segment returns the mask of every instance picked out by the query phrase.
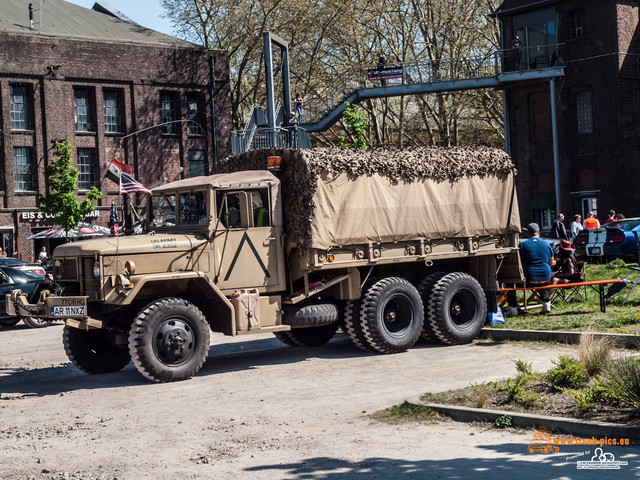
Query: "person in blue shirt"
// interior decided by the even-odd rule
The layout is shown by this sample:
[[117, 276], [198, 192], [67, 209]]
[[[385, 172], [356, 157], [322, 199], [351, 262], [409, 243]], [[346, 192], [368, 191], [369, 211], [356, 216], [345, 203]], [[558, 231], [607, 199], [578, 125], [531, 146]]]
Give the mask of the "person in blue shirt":
[[[540, 229], [538, 224], [534, 223], [530, 223], [526, 228], [529, 239], [520, 243], [520, 253], [527, 285], [536, 287], [549, 285], [551, 274], [551, 268], [554, 263], [554, 254], [552, 248], [544, 239], [540, 238]], [[515, 291], [513, 292], [508, 292], [509, 314], [511, 316], [517, 315], [517, 304]], [[541, 312], [546, 313], [550, 311], [549, 290], [540, 290], [539, 293], [543, 303]]]

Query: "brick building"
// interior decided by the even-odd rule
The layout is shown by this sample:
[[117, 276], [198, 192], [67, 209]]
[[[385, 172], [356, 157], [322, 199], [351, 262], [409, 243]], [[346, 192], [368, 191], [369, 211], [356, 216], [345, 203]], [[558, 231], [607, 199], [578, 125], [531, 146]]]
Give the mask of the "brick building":
[[554, 169], [550, 94], [551, 86], [548, 82], [514, 85], [506, 90], [511, 154], [519, 170], [517, 182], [523, 224], [535, 220], [548, 229], [556, 212], [554, 182], [558, 176], [561, 208], [569, 223], [576, 212], [583, 215], [592, 209], [602, 221], [610, 209], [632, 216], [640, 216], [640, 120], [639, 1], [587, 0], [542, 1], [538, 0], [505, 0], [496, 13], [501, 25], [505, 50], [511, 47], [513, 37], [517, 34], [528, 51], [549, 52], [549, 46], [558, 44], [559, 59], [565, 67], [565, 76], [555, 80], [559, 168]]
[[[0, 246], [11, 255], [30, 261], [43, 244], [50, 251], [57, 245], [53, 239], [32, 241], [28, 237], [53, 225], [53, 220], [41, 214], [36, 205], [37, 194], [46, 192], [45, 168], [52, 153], [54, 140], [69, 139], [73, 145], [74, 159], [80, 172], [78, 198], [94, 184], [104, 193], [90, 222], [107, 226], [111, 202], [123, 205], [117, 185], [104, 176], [113, 158], [132, 166], [135, 179], [149, 188], [181, 178], [207, 174], [213, 163], [230, 153], [230, 113], [228, 57], [225, 52], [209, 51], [197, 45], [141, 27], [98, 3], [90, 10], [59, 0], [34, 1], [2, 0], [0, 7], [0, 128], [2, 135], [0, 150]], [[130, 199], [139, 213], [144, 215], [143, 196], [135, 195]], [[30, 2], [33, 10], [30, 24]]]

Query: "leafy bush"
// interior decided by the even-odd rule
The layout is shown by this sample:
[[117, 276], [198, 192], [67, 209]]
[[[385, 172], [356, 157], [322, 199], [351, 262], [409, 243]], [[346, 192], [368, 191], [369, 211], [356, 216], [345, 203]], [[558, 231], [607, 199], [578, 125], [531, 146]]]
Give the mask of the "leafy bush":
[[593, 332], [586, 332], [581, 335], [579, 347], [579, 356], [581, 364], [585, 369], [589, 376], [594, 376], [604, 371], [609, 363], [612, 349], [614, 343], [611, 337], [596, 336]]
[[518, 374], [514, 379], [507, 379], [505, 384], [507, 395], [507, 401], [510, 402], [518, 399], [522, 397], [525, 391], [525, 387], [529, 382], [530, 377], [522, 374]]
[[509, 415], [504, 415], [495, 420], [494, 424], [496, 428], [506, 428], [511, 426], [512, 424], [512, 417]]
[[577, 417], [583, 417], [585, 413], [594, 408], [595, 406], [595, 401], [593, 397], [590, 389], [582, 389], [578, 390], [570, 389], [565, 389], [565, 392], [569, 394], [572, 398], [574, 402], [575, 406], [574, 413]]
[[526, 375], [532, 374], [532, 366], [533, 366], [532, 362], [525, 362], [521, 360], [515, 360], [513, 361], [516, 366], [517, 371], [522, 374], [528, 374]]
[[617, 398], [610, 382], [599, 378], [595, 378], [592, 382], [589, 388], [589, 393], [591, 397], [594, 402], [601, 402], [613, 400], [617, 400]]
[[614, 395], [621, 401], [640, 409], [640, 359], [636, 358], [625, 357], [617, 360], [611, 363], [607, 371], [607, 375]]
[[552, 360], [555, 366], [550, 369], [545, 373], [544, 378], [547, 381], [555, 388], [559, 390], [566, 388], [578, 389], [586, 385], [589, 379], [587, 372], [583, 366], [575, 359], [567, 355], [560, 355], [557, 360]]

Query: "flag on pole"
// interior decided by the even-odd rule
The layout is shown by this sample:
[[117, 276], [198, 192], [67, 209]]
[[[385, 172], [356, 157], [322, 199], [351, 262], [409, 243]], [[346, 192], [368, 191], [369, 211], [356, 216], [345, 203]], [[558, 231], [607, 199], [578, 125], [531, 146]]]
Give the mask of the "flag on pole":
[[113, 181], [120, 185], [121, 173], [132, 175], [133, 172], [132, 167], [123, 163], [118, 161], [114, 158], [111, 163], [108, 169], [106, 176]]
[[151, 191], [138, 182], [132, 177], [128, 174], [122, 171], [120, 175], [120, 193], [133, 193], [138, 192], [147, 193], [151, 193]]

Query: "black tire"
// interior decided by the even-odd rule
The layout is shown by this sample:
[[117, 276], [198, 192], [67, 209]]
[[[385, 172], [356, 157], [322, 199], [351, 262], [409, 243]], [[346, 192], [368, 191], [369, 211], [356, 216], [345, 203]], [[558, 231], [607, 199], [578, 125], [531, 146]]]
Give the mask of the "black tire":
[[431, 343], [442, 343], [435, 334], [428, 319], [428, 302], [434, 286], [446, 273], [439, 271], [437, 272], [432, 272], [425, 276], [418, 285], [417, 288], [422, 300], [424, 309], [424, 319], [423, 326], [420, 337], [425, 341]]
[[339, 326], [337, 322], [336, 323], [312, 327], [291, 329], [293, 330], [287, 332], [294, 343], [300, 346], [309, 346], [314, 347], [323, 345], [329, 342], [334, 336]]
[[367, 289], [362, 302], [361, 319], [364, 334], [368, 344], [376, 350], [382, 353], [397, 353], [405, 351], [416, 343], [420, 335], [423, 325], [424, 315], [422, 301], [416, 288], [405, 279], [397, 277], [388, 277], [380, 280]]
[[290, 331], [282, 331], [280, 332], [274, 332], [275, 337], [283, 343], [289, 346], [296, 347], [300, 346], [298, 343], [294, 341], [290, 335]]
[[487, 310], [485, 294], [477, 280], [465, 273], [456, 272], [447, 274], [437, 282], [432, 291], [428, 305], [428, 320], [436, 336], [444, 343], [454, 345], [469, 343], [477, 337], [486, 320]]
[[48, 326], [52, 324], [53, 319], [49, 319], [34, 317], [22, 317], [22, 321], [31, 328], [40, 328]]
[[363, 351], [374, 351], [374, 348], [369, 344], [362, 327], [361, 315], [362, 301], [364, 294], [369, 287], [381, 279], [379, 278], [371, 278], [367, 280], [362, 288], [362, 294], [360, 299], [356, 300], [350, 300], [345, 302], [343, 318], [346, 332], [353, 344]]
[[0, 327], [10, 327], [14, 326], [18, 324], [20, 320], [20, 318], [14, 318], [10, 319], [0, 320]]
[[316, 303], [318, 304], [296, 305], [287, 306], [284, 310], [283, 323], [289, 325], [293, 328], [300, 327], [309, 327], [326, 325], [334, 323], [338, 320], [338, 309], [336, 305], [332, 303]]
[[368, 343], [363, 331], [360, 317], [360, 313], [362, 301], [360, 300], [351, 300], [346, 302], [344, 313], [344, 323], [346, 332], [353, 344], [363, 351], [373, 351], [373, 348]]
[[180, 298], [162, 298], [147, 305], [135, 318], [129, 334], [129, 350], [133, 363], [142, 375], [155, 382], [169, 382], [189, 379], [199, 371], [206, 359], [209, 346], [209, 327], [202, 312], [192, 303]]
[[88, 373], [97, 374], [110, 373], [119, 371], [130, 362], [130, 356], [125, 342], [118, 344], [115, 339], [115, 333], [106, 330], [98, 329], [82, 330], [66, 326], [63, 330], [63, 344], [68, 358], [78, 368]]

